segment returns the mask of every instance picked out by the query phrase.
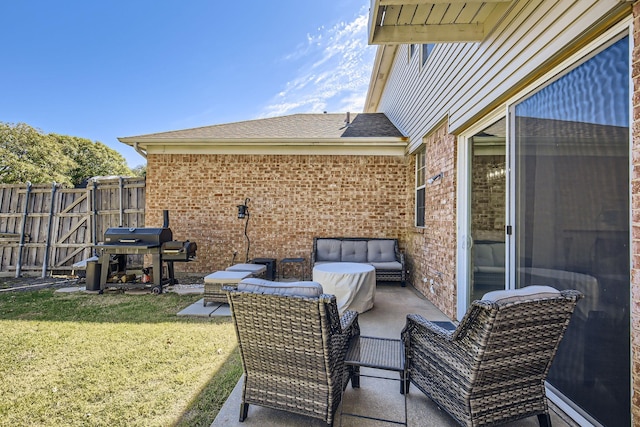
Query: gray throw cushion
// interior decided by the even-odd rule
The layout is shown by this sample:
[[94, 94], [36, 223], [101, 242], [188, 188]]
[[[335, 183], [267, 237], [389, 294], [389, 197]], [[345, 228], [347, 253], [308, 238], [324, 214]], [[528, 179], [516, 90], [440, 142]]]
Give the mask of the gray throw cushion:
[[395, 248], [395, 240], [388, 240], [382, 239], [380, 240], [368, 240], [367, 257], [367, 262], [371, 263], [384, 262], [391, 262], [396, 261]]
[[239, 282], [237, 289], [241, 291], [262, 294], [289, 296], [317, 297], [323, 294], [323, 289], [320, 283], [310, 281], [292, 282], [276, 282], [255, 278], [246, 278]]
[[487, 292], [482, 298], [482, 300], [494, 302], [501, 304], [536, 299], [559, 297], [561, 291], [549, 286], [533, 285], [514, 290], [506, 290]]
[[341, 259], [341, 241], [336, 239], [318, 239], [316, 242], [316, 261], [320, 261], [339, 262]]
[[367, 241], [355, 241], [346, 240], [342, 241], [341, 262], [348, 262], [363, 263], [367, 262]]

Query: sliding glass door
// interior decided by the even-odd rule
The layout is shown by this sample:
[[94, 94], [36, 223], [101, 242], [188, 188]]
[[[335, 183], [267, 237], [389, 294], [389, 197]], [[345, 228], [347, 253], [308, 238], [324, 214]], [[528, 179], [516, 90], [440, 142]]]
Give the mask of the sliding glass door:
[[548, 377], [549, 386], [573, 403], [585, 417], [605, 426], [630, 426], [630, 306], [629, 131], [629, 38], [623, 37], [614, 41], [545, 87], [528, 96], [510, 108], [510, 146], [514, 148], [512, 156], [514, 269], [516, 287], [538, 284], [550, 285], [560, 289], [578, 289], [586, 296], [579, 303]]

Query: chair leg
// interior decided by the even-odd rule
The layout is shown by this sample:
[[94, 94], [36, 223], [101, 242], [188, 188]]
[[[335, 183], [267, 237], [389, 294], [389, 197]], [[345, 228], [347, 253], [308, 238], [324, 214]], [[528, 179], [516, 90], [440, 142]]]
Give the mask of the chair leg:
[[401, 394], [409, 393], [410, 383], [409, 377], [407, 372], [403, 373], [400, 374], [401, 378]]
[[538, 419], [540, 427], [552, 427], [550, 416], [548, 413], [546, 414], [540, 414], [538, 415]]
[[358, 366], [354, 366], [352, 371], [351, 374], [351, 382], [352, 388], [360, 388], [360, 370]]
[[240, 413], [239, 420], [240, 422], [244, 422], [248, 414], [249, 404], [243, 402], [240, 406]]

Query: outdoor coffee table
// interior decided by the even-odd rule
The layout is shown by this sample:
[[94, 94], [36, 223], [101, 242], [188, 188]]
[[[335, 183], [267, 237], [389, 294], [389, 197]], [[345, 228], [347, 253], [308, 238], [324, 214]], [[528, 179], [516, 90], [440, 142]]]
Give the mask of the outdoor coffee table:
[[264, 275], [266, 271], [266, 265], [258, 264], [245, 263], [243, 264], [236, 264], [226, 268], [225, 271], [244, 272], [249, 272], [256, 277]]
[[[395, 381], [400, 381], [400, 393], [404, 395], [404, 422], [377, 418], [359, 414], [345, 413], [340, 413], [343, 415], [363, 418], [403, 425], [407, 426], [407, 408], [406, 393], [408, 390], [408, 384], [405, 363], [404, 347], [402, 341], [398, 339], [393, 339], [364, 336], [359, 336], [352, 339], [345, 358], [345, 365], [353, 367], [354, 374], [351, 380], [353, 388], [359, 388], [360, 384], [360, 376]], [[370, 375], [360, 375], [360, 367], [392, 371], [398, 372], [401, 375], [399, 379]]]
[[217, 271], [204, 277], [204, 296], [203, 305], [206, 306], [208, 302], [226, 303], [228, 302], [226, 293], [222, 291], [222, 286], [229, 285], [236, 285], [243, 279], [253, 274], [247, 271]]
[[339, 262], [335, 263], [325, 263], [317, 265], [313, 268], [313, 281], [320, 283], [325, 294], [331, 294], [335, 295], [338, 309], [341, 314], [348, 310], [352, 310], [362, 313], [372, 308], [374, 304], [376, 285], [375, 268], [368, 264], [362, 263]]

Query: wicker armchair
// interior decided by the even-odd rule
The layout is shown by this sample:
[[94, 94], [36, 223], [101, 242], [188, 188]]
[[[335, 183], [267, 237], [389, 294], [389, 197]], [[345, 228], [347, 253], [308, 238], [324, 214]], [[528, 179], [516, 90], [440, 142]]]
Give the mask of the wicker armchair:
[[519, 290], [490, 292], [480, 301], [474, 301], [462, 320], [455, 330], [447, 330], [417, 315], [408, 315], [406, 326], [402, 332], [409, 380], [407, 392], [411, 382], [463, 426], [475, 426], [496, 425], [536, 415], [541, 426], [551, 426], [544, 383], [551, 364], [577, 302], [583, 295], [575, 290], [560, 291], [547, 286], [530, 286]]
[[333, 425], [334, 415], [351, 374], [345, 366], [344, 361], [350, 338], [360, 333], [356, 311], [348, 311], [339, 317], [335, 296], [323, 294], [321, 285], [314, 282], [270, 282], [259, 279], [245, 279], [238, 284], [238, 289], [226, 288], [238, 339], [244, 373], [244, 380], [240, 413], [241, 423], [247, 416], [250, 403], [322, 419], [329, 425]]

